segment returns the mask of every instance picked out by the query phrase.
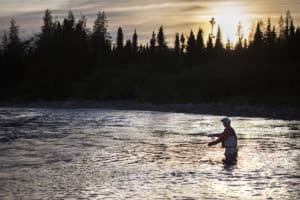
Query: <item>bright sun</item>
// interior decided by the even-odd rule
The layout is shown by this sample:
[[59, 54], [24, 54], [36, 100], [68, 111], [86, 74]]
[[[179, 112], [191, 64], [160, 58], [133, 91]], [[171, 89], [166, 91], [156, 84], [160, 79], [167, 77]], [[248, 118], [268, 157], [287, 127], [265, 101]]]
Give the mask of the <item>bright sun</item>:
[[[226, 42], [228, 38], [232, 43], [236, 43], [238, 40], [238, 36], [237, 32], [238, 28], [238, 24], [241, 23], [242, 27], [241, 32], [244, 37], [244, 38], [248, 38], [249, 30], [249, 22], [246, 18], [246, 13], [245, 9], [241, 6], [229, 4], [225, 4], [217, 7], [214, 12], [215, 14], [216, 25], [220, 25], [222, 33], [223, 43], [227, 43]], [[217, 26], [215, 26], [214, 33], [215, 35]]]

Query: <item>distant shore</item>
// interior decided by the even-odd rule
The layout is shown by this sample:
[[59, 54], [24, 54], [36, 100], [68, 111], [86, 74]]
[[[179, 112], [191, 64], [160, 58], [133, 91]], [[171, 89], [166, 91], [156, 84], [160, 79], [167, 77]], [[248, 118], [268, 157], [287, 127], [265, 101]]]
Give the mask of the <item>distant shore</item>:
[[112, 101], [108, 102], [86, 101], [71, 101], [48, 101], [15, 103], [7, 102], [0, 102], [0, 107], [15, 107], [38, 108], [57, 108], [61, 109], [64, 108], [68, 109], [83, 108], [99, 108], [106, 109], [129, 110], [140, 110], [151, 111], [172, 112], [183, 113], [204, 114], [230, 116], [258, 117], [274, 119], [295, 120], [300, 120], [300, 106], [280, 106], [258, 105], [233, 104], [229, 103], [211, 103], [189, 104], [163, 104], [143, 103], [131, 101]]

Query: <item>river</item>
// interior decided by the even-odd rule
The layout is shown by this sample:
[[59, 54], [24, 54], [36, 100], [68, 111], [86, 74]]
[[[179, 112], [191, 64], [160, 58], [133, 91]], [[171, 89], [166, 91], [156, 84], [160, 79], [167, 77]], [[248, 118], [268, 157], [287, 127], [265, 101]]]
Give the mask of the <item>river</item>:
[[1, 107], [0, 112], [0, 199], [109, 199], [171, 199], [182, 200], [205, 199], [300, 199], [300, 121], [289, 121], [258, 118], [232, 117], [232, 125], [237, 132], [239, 149], [238, 164], [231, 166], [224, 165], [222, 161], [224, 151], [219, 144], [209, 148], [206, 143], [212, 140], [206, 134], [222, 132], [223, 128], [220, 120], [223, 116], [162, 112], [101, 109], [65, 109], [25, 108]]

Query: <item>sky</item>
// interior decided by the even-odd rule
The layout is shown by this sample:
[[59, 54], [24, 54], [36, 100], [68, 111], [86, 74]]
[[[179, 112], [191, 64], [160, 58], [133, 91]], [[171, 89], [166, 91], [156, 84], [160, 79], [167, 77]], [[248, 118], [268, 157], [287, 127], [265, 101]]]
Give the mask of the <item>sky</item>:
[[109, 31], [114, 41], [118, 27], [122, 27], [125, 35], [125, 39], [130, 39], [135, 28], [139, 36], [139, 41], [144, 44], [149, 40], [153, 31], [157, 31], [162, 24], [169, 44], [172, 47], [176, 32], [183, 33], [187, 36], [192, 28], [195, 33], [201, 27], [204, 31], [205, 38], [212, 31], [209, 21], [213, 16], [216, 21], [216, 25], [213, 30], [215, 34], [217, 25], [220, 25], [224, 42], [228, 39], [234, 42], [237, 38], [236, 32], [238, 21], [242, 23], [244, 36], [247, 37], [255, 23], [260, 20], [266, 21], [269, 16], [274, 24], [277, 25], [280, 15], [285, 15], [286, 10], [290, 10], [294, 19], [296, 26], [300, 25], [300, 0], [25, 0], [0, 0], [0, 36], [4, 30], [8, 30], [10, 18], [14, 18], [20, 27], [20, 34], [22, 38], [27, 38], [40, 31], [43, 16], [46, 9], [50, 9], [55, 17], [60, 20], [67, 16], [67, 11], [72, 10], [77, 18], [84, 14], [88, 19], [88, 26], [91, 28], [98, 11], [105, 11], [107, 15], [109, 24]]

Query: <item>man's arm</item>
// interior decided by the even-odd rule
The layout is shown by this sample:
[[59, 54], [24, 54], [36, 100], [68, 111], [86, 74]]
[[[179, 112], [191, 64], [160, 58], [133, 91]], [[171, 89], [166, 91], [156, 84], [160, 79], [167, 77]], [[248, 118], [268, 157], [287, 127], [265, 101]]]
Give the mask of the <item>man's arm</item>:
[[215, 145], [224, 141], [225, 138], [224, 134], [220, 134], [219, 138], [216, 140], [212, 142], [209, 142], [208, 145], [209, 146]]
[[219, 137], [224, 133], [221, 133], [217, 134], [210, 134], [206, 136], [210, 137]]
[[216, 140], [212, 142], [208, 143], [208, 146], [211, 146], [222, 142], [231, 135], [232, 135], [232, 132], [231, 131], [227, 129], [228, 130], [225, 130], [222, 134], [218, 134], [219, 136], [217, 137], [220, 137]]

